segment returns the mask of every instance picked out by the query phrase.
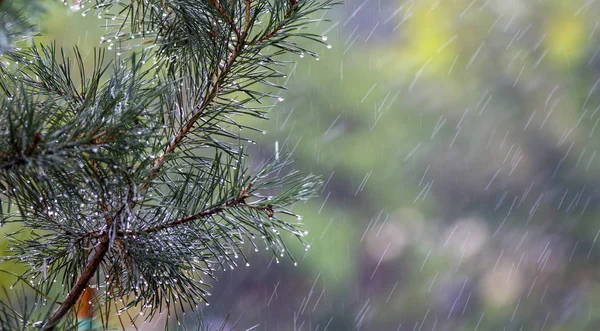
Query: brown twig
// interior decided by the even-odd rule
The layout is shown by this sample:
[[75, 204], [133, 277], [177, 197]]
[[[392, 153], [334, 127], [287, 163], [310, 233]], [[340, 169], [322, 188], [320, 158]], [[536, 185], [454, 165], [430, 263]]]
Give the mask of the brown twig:
[[139, 230], [121, 232], [117, 235], [123, 235], [132, 236], [157, 232], [191, 222], [197, 220], [207, 219], [220, 213], [230, 208], [239, 206], [264, 212], [270, 217], [273, 217], [274, 211], [271, 205], [261, 206], [253, 205], [246, 203], [245, 199], [249, 196], [247, 192], [251, 188], [250, 184], [249, 187], [244, 189], [240, 195], [236, 198], [228, 201], [222, 205], [213, 207], [198, 213], [174, 220], [155, 226]]
[[57, 324], [69, 311], [77, 302], [79, 298], [88, 285], [91, 279], [100, 265], [108, 251], [109, 247], [109, 241], [108, 234], [106, 234], [99, 243], [93, 255], [88, 262], [79, 276], [75, 284], [71, 289], [64, 300], [48, 320], [43, 327], [42, 330], [47, 331], [54, 330]]
[[[99, 238], [100, 240], [93, 255], [83, 269], [75, 284], [68, 293], [65, 299], [53, 313], [42, 328], [42, 330], [47, 331], [54, 330], [56, 325], [69, 311], [77, 302], [78, 299], [89, 284], [91, 279], [97, 271], [110, 248], [110, 242], [109, 233], [108, 229], [101, 232]], [[122, 208], [117, 212], [117, 216], [122, 212], [123, 208]], [[116, 217], [111, 220], [114, 222]]]
[[251, 4], [252, 0], [246, 0], [245, 3], [245, 21], [244, 25], [243, 32], [245, 35], [247, 34], [250, 27], [251, 11]]
[[285, 25], [286, 20], [290, 18], [293, 12], [297, 10], [297, 0], [290, 0], [290, 7], [287, 11], [281, 23], [271, 31], [267, 33], [253, 42], [253, 44], [263, 42], [271, 38], [281, 30]]
[[228, 23], [232, 28], [236, 34], [238, 38], [238, 42], [240, 40], [241, 34], [238, 27], [235, 23], [233, 18], [229, 16], [229, 15], [222, 6], [219, 1], [220, 0], [209, 0], [209, 1], [215, 8], [219, 13], [226, 23]]
[[27, 155], [25, 156], [31, 156], [36, 148], [38, 146], [39, 142], [43, 142], [44, 140], [39, 132], [36, 132], [34, 135], [34, 139], [32, 144], [28, 147], [25, 154]]
[[[243, 48], [244, 42], [243, 40], [239, 40], [229, 57], [223, 69], [219, 72], [217, 78], [212, 86], [208, 91], [200, 105], [194, 112], [193, 114], [187, 122], [173, 138], [163, 153], [155, 162], [153, 166], [153, 170], [150, 175], [149, 179], [153, 178], [159, 172], [160, 168], [164, 163], [168, 155], [174, 151], [200, 118], [204, 111], [212, 102], [217, 96], [219, 92], [219, 88], [231, 69], [232, 66]], [[141, 189], [147, 188], [149, 182], [146, 182], [146, 184], [142, 185]], [[211, 1], [216, 2], [216, 0], [212, 0]]]
[[[225, 211], [230, 208], [239, 206], [260, 211], [265, 212], [268, 217], [273, 217], [275, 212], [271, 205], [261, 206], [249, 204], [246, 202], [246, 198], [249, 197], [249, 192], [252, 187], [252, 183], [243, 189], [239, 196], [234, 199], [229, 200], [222, 205], [216, 206], [198, 213], [173, 220], [151, 227], [143, 229], [131, 231], [117, 231], [116, 237], [133, 236], [144, 234], [155, 233], [166, 229], [171, 228], [197, 220], [206, 219]], [[102, 238], [103, 233], [101, 230], [87, 233], [79, 238], [78, 240]]]

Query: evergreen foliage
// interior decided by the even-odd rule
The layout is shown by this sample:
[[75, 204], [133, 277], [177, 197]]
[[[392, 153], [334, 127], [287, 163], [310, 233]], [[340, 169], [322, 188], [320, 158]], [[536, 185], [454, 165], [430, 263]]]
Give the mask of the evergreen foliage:
[[[290, 155], [275, 156], [254, 171], [246, 165], [247, 132], [262, 131], [242, 123], [241, 114], [262, 118], [276, 99], [277, 80], [284, 76], [282, 54], [297, 53], [316, 55], [299, 44], [300, 38], [322, 43], [321, 36], [306, 32], [314, 13], [331, 7], [332, 0], [108, 0], [81, 3], [83, 13], [111, 22], [100, 46], [93, 53], [93, 68], [86, 67], [77, 47], [72, 58], [52, 45], [18, 42], [32, 32], [22, 10], [0, 2], [0, 219], [3, 224], [17, 223], [20, 229], [8, 235], [11, 249], [3, 259], [27, 265], [28, 270], [17, 278], [27, 288], [34, 288], [34, 304], [21, 292], [15, 301], [0, 304], [0, 328], [10, 330], [41, 328], [45, 330], [77, 328], [77, 301], [87, 290], [96, 293], [90, 300], [103, 328], [108, 328], [111, 316], [117, 316], [122, 325], [135, 323], [136, 317], [128, 314], [129, 307], [142, 308], [144, 320], [166, 311], [175, 315], [208, 301], [206, 278], [214, 278], [217, 271], [247, 263], [243, 246], [266, 247], [277, 257], [289, 254], [284, 238], [288, 233], [302, 240], [305, 234], [290, 208], [295, 202], [314, 197], [321, 179], [289, 169]], [[118, 51], [116, 60], [107, 62], [105, 53]]]

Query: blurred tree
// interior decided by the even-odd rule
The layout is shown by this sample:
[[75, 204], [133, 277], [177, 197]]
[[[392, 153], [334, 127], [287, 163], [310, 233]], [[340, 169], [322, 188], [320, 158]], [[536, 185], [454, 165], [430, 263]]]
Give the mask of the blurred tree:
[[[135, 324], [139, 316], [149, 319], [165, 312], [176, 314], [207, 301], [208, 293], [202, 277], [214, 277], [218, 270], [237, 267], [246, 240], [257, 249], [260, 241], [278, 258], [290, 253], [282, 237], [286, 233], [301, 239], [306, 234], [296, 223], [285, 220], [286, 215], [298, 217], [288, 209], [295, 202], [313, 197], [320, 182], [315, 175], [304, 176], [288, 168], [290, 156], [278, 153], [254, 172], [245, 165], [245, 146], [249, 141], [239, 131], [261, 131], [238, 121], [240, 114], [265, 119], [264, 102], [279, 99], [260, 85], [278, 88], [273, 82], [285, 74], [275, 68], [286, 64], [277, 58], [285, 53], [314, 54], [293, 40], [298, 37], [322, 43], [321, 37], [304, 31], [309, 15], [333, 5], [331, 0], [209, 0], [153, 0], [115, 1], [80, 3], [77, 9], [109, 22], [103, 46], [93, 52], [94, 66], [87, 69], [78, 47], [71, 58], [55, 46], [35, 45], [13, 49], [11, 45], [26, 33], [23, 12], [2, 3], [3, 54], [0, 60], [0, 221], [22, 225], [22, 229], [8, 235], [12, 248], [5, 260], [26, 264], [30, 269], [17, 278], [35, 291], [34, 305], [23, 295], [18, 296], [19, 308], [9, 302], [0, 304], [0, 328], [10, 330], [40, 327], [45, 330], [78, 328], [80, 318], [96, 317], [97, 323], [87, 320], [87, 327], [107, 328], [115, 316], [125, 329], [120, 313], [128, 313], [128, 323]], [[104, 62], [105, 52], [116, 48], [116, 58], [112, 66]], [[142, 308], [136, 316], [130, 316], [128, 308]]]
[[[247, 325], [269, 323], [278, 330], [295, 330], [289, 321], [293, 315], [296, 325], [323, 329], [331, 320], [328, 330], [398, 330], [434, 329], [457, 330], [530, 330], [593, 330], [597, 324], [599, 289], [596, 276], [600, 250], [597, 219], [598, 183], [598, 69], [600, 60], [597, 2], [556, 0], [539, 2], [507, 0], [485, 1], [354, 1], [343, 7], [335, 29], [320, 26], [314, 30], [327, 35], [332, 49], [321, 53], [319, 63], [308, 57], [302, 58], [287, 86], [286, 101], [274, 109], [268, 135], [279, 144], [290, 144], [304, 167], [327, 175], [322, 201], [299, 205], [311, 231], [311, 250], [302, 263], [313, 268], [291, 281], [292, 267], [270, 268], [261, 280], [242, 279], [240, 287], [254, 289], [281, 280], [280, 287], [264, 286], [265, 305], [256, 293], [249, 293], [237, 310]], [[314, 117], [298, 112], [309, 105]], [[237, 295], [220, 297], [243, 301]], [[217, 316], [220, 307], [210, 306]], [[231, 306], [227, 301], [220, 308]]]

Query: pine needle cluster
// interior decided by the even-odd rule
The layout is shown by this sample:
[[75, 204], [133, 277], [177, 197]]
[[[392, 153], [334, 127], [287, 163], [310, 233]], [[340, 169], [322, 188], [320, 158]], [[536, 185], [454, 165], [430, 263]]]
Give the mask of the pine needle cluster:
[[[93, 66], [88, 65], [76, 47], [71, 57], [54, 46], [25, 41], [33, 30], [22, 10], [0, 2], [0, 222], [18, 224], [19, 230], [6, 235], [11, 247], [3, 259], [28, 266], [24, 274], [13, 274], [29, 291], [17, 295], [16, 302], [0, 302], [0, 329], [13, 330], [39, 328], [46, 330], [77, 328], [77, 302], [87, 290], [95, 292], [91, 304], [105, 329], [115, 317], [123, 325], [135, 324], [137, 319], [148, 320], [165, 312], [176, 315], [207, 303], [209, 294], [205, 281], [216, 276], [217, 271], [248, 263], [244, 251], [251, 247], [270, 250], [277, 258], [290, 254], [283, 237], [291, 235], [301, 239], [305, 234], [290, 206], [314, 196], [321, 179], [290, 170], [290, 155], [278, 155], [252, 171], [246, 162], [249, 133], [263, 130], [245, 125], [244, 115], [262, 118], [277, 99], [278, 79], [285, 77], [283, 55], [292, 53], [317, 55], [302, 46], [301, 39], [322, 43], [321, 37], [305, 29], [316, 21], [313, 15], [334, 5], [331, 0], [100, 0], [80, 3], [80, 11], [94, 22], [110, 22], [105, 36], [93, 55]], [[116, 60], [107, 61], [107, 52], [116, 52]], [[134, 307], [143, 313], [128, 314]]]

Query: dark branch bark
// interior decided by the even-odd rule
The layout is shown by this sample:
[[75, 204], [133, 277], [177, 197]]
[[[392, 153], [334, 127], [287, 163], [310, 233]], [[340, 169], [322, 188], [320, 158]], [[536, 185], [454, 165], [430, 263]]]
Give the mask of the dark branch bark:
[[54, 330], [57, 324], [72, 308], [88, 285], [91, 279], [98, 269], [109, 249], [109, 241], [108, 234], [105, 234], [96, 249], [93, 255], [87, 263], [72, 289], [70, 290], [65, 299], [55, 311], [45, 324], [42, 330], [47, 331]]
[[[166, 229], [174, 227], [197, 220], [206, 219], [225, 211], [229, 208], [236, 207], [243, 207], [260, 211], [266, 213], [268, 217], [272, 217], [275, 212], [271, 205], [263, 205], [259, 206], [246, 203], [245, 199], [249, 196], [248, 193], [252, 185], [251, 184], [246, 188], [245, 188], [237, 198], [229, 200], [224, 204], [207, 209], [192, 215], [173, 220], [154, 226], [143, 229], [131, 231], [116, 231], [116, 237], [131, 236], [153, 233]], [[87, 239], [95, 239], [100, 238], [103, 234], [99, 230], [82, 235], [78, 240], [79, 241]]]
[[166, 223], [140, 230], [123, 232], [120, 235], [136, 235], [154, 233], [166, 229], [171, 228], [197, 220], [206, 219], [216, 215], [232, 207], [241, 206], [248, 208], [253, 209], [267, 213], [268, 216], [273, 216], [274, 212], [272, 206], [269, 205], [265, 206], [254, 206], [245, 202], [245, 195], [240, 195], [240, 197], [229, 201], [225, 204], [208, 209], [198, 213], [174, 220], [170, 221]]

